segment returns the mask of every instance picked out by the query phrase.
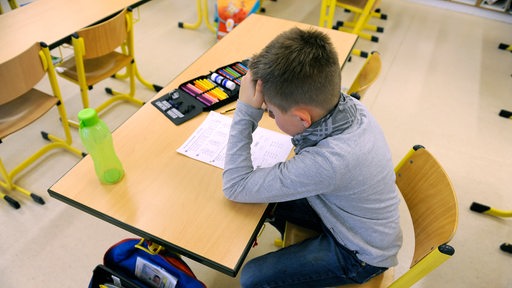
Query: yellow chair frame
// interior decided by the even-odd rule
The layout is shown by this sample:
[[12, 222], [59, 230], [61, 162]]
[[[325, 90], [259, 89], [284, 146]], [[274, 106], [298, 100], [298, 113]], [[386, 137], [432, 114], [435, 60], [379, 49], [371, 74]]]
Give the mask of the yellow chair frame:
[[[36, 43], [14, 58], [0, 65], [0, 86], [4, 88], [0, 92], [0, 140], [24, 128], [44, 115], [55, 106], [57, 106], [65, 138], [63, 139], [49, 133], [42, 131], [42, 137], [50, 142], [8, 172], [0, 158], [0, 187], [6, 190], [16, 190], [30, 197], [38, 203], [45, 204], [44, 200], [39, 196], [25, 189], [14, 183], [15, 177], [37, 160], [52, 150], [61, 148], [79, 156], [86, 155], [79, 150], [72, 146], [72, 141], [66, 113], [49, 49], [45, 43]], [[48, 75], [53, 95], [48, 94], [33, 88], [46, 75]], [[13, 198], [0, 191], [0, 196], [16, 209], [20, 207], [19, 203]]]
[[[421, 145], [415, 145], [395, 167], [396, 183], [408, 207], [413, 223], [415, 238], [415, 249], [411, 264], [410, 269], [393, 282], [394, 269], [390, 268], [384, 273], [363, 284], [339, 286], [344, 288], [353, 287], [390, 287], [397, 288], [410, 287], [454, 255], [454, 248], [447, 243], [453, 238], [458, 224], [458, 207], [456, 195], [448, 175], [434, 156]], [[293, 244], [315, 236], [316, 232], [308, 230], [288, 222], [282, 243], [276, 242], [285, 246]]]
[[376, 50], [370, 53], [363, 66], [347, 91], [347, 94], [361, 101], [369, 87], [376, 81], [381, 71], [382, 63], [380, 55]]
[[[17, 0], [7, 0], [9, 5], [12, 11], [13, 10], [17, 8], [19, 8], [19, 6], [17, 2], [15, 1]], [[0, 6], [0, 14], [3, 14], [4, 13], [1, 3]]]
[[[488, 206], [477, 202], [473, 202], [470, 207], [470, 211], [471, 210], [478, 213], [504, 218], [508, 218], [512, 217], [512, 210], [504, 210]], [[500, 249], [505, 252], [512, 253], [512, 244], [510, 243], [506, 243], [506, 242], [501, 244]]]
[[[378, 38], [370, 34], [363, 32], [364, 27], [369, 27], [368, 22], [372, 15], [372, 13], [380, 2], [380, 0], [350, 0], [346, 1], [334, 0], [322, 0], [319, 22], [318, 26], [340, 30], [355, 34], [362, 38], [370, 40], [374, 42], [378, 42]], [[344, 8], [351, 7], [350, 11], [360, 11], [360, 13], [355, 13], [355, 18], [353, 22], [344, 23], [344, 27], [333, 26], [334, 16], [337, 6], [344, 2], [356, 3], [354, 2], [361, 3], [357, 5], [344, 4]], [[367, 52], [357, 49], [353, 49], [352, 54], [366, 58], [369, 54]]]
[[[346, 11], [354, 13], [354, 21], [347, 22], [345, 21], [337, 21], [334, 26], [336, 30], [340, 27], [351, 27], [353, 28], [359, 16], [363, 11], [364, 7], [364, 1], [360, 0], [339, 0], [336, 2], [336, 6], [342, 8]], [[370, 17], [386, 20], [388, 15], [375, 11], [381, 11], [376, 7], [380, 7], [381, 1], [377, 0], [374, 6], [375, 9], [370, 12]], [[381, 33], [384, 32], [384, 28], [380, 26], [374, 25], [368, 24], [370, 23], [365, 23], [362, 29], [367, 30], [373, 31]], [[373, 39], [375, 37], [376, 41], [374, 42], [378, 42], [378, 37], [374, 36], [369, 35], [370, 39], [369, 40]]]
[[[118, 101], [126, 101], [142, 107], [145, 102], [135, 97], [135, 77], [147, 88], [158, 92], [162, 87], [148, 82], [140, 76], [135, 62], [134, 47], [133, 18], [131, 9], [124, 9], [108, 19], [99, 23], [80, 30], [72, 36], [71, 41], [74, 51], [73, 55], [58, 65], [57, 71], [60, 76], [80, 86], [83, 108], [89, 108], [88, 90], [92, 89], [93, 85], [110, 77], [121, 79], [129, 78], [130, 89], [128, 94], [115, 91], [109, 88], [105, 88], [106, 92], [113, 96], [94, 109], [99, 113]], [[71, 126], [78, 127], [78, 122], [69, 120]], [[123, 74], [115, 74], [125, 67], [127, 72]], [[121, 48], [121, 53], [115, 50]]]

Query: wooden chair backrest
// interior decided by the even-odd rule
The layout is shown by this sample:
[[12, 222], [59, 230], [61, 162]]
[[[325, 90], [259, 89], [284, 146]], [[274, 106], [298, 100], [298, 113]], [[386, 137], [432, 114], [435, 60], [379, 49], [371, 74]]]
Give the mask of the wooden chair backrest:
[[382, 65], [381, 58], [379, 52], [373, 51], [368, 57], [365, 62], [352, 84], [347, 93], [348, 94], [356, 93], [362, 98], [366, 92], [369, 87], [376, 81], [380, 73]]
[[448, 243], [452, 238], [458, 225], [458, 208], [456, 196], [449, 178], [445, 171], [439, 163], [430, 152], [421, 147], [409, 155], [411, 156], [396, 167], [396, 182], [398, 187], [401, 192], [406, 203], [412, 219], [415, 235], [415, 250], [411, 266], [412, 267], [425, 256], [440, 245]]
[[14, 58], [0, 64], [0, 87], [2, 87], [0, 91], [0, 105], [7, 103], [23, 95], [31, 89], [44, 77], [46, 70], [44, 66], [40, 55], [41, 47], [39, 43], [35, 43], [32, 46]]
[[96, 58], [107, 54], [113, 51], [124, 43], [128, 36], [127, 10], [125, 9], [110, 18], [97, 24], [84, 28], [77, 32], [78, 36], [83, 39], [85, 50], [85, 55], [82, 55], [84, 59]]

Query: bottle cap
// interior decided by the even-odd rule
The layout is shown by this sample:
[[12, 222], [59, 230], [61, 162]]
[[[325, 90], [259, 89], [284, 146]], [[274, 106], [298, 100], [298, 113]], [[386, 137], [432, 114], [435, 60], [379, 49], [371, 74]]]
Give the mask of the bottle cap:
[[90, 108], [85, 108], [78, 113], [78, 118], [80, 123], [80, 127], [89, 127], [95, 125], [99, 120], [97, 113], [94, 109]]

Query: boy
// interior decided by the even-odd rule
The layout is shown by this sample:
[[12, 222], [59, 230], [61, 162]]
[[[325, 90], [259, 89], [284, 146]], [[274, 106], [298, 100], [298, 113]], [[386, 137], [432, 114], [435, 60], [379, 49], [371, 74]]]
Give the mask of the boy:
[[[251, 59], [247, 75], [243, 78], [237, 107], [231, 127], [223, 176], [223, 188], [225, 196], [232, 201], [250, 203], [277, 203], [271, 223], [282, 233], [286, 221], [317, 231], [318, 236], [251, 260], [243, 268], [240, 279], [242, 287], [322, 287], [364, 282], [397, 264], [397, 255], [402, 239], [399, 223], [399, 200], [390, 153], [381, 129], [365, 107], [356, 100], [340, 92], [341, 73], [336, 51], [327, 35], [316, 30], [302, 30], [294, 28], [279, 35], [260, 52]], [[252, 134], [264, 112], [263, 105], [281, 130], [291, 136], [295, 154], [291, 159], [268, 168], [253, 169], [250, 153]]]

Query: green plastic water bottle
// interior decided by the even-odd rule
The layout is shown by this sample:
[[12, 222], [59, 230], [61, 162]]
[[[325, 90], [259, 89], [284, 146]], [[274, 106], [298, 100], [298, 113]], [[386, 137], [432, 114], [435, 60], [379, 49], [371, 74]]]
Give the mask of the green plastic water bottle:
[[78, 113], [79, 125], [79, 132], [81, 140], [87, 152], [92, 158], [97, 176], [102, 183], [107, 184], [113, 184], [119, 182], [124, 175], [124, 170], [120, 161], [115, 152], [113, 145], [112, 135], [107, 125], [98, 116], [95, 110], [91, 108], [85, 108]]

